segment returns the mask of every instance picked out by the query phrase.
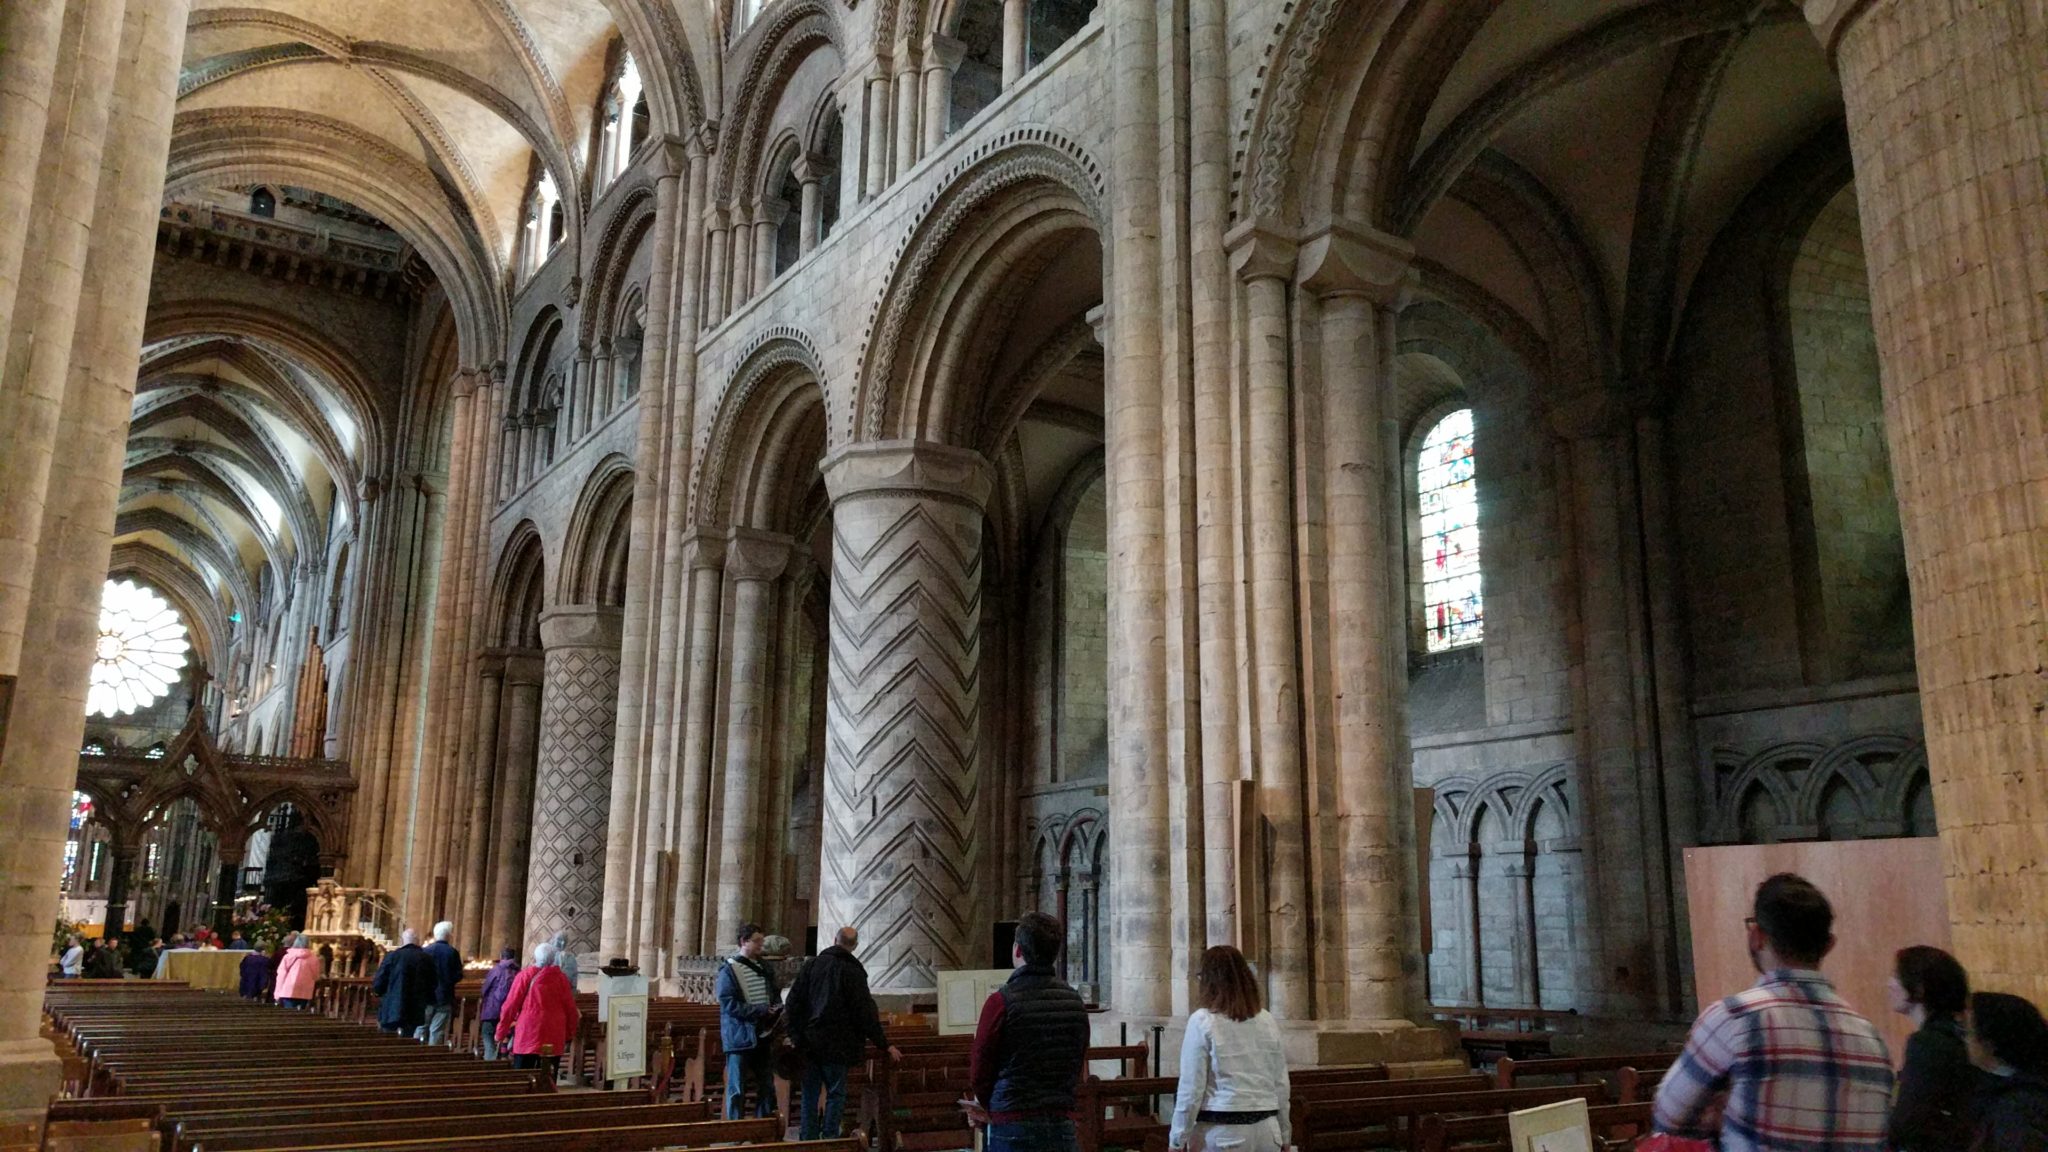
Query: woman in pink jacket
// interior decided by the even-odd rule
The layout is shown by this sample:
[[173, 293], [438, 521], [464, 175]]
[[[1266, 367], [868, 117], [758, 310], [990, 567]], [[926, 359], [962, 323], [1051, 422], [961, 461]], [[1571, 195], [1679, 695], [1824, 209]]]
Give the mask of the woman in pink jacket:
[[290, 947], [279, 962], [275, 979], [274, 996], [277, 1003], [288, 1008], [302, 1009], [311, 1005], [322, 967], [321, 960], [311, 947], [309, 937], [302, 932], [293, 937]]
[[561, 1058], [578, 1026], [580, 1015], [576, 1007], [574, 991], [563, 971], [555, 965], [555, 946], [545, 942], [534, 947], [532, 964], [519, 972], [504, 1003], [496, 1032], [501, 1046], [510, 1037], [514, 1069], [547, 1068], [552, 1074], [558, 1070]]

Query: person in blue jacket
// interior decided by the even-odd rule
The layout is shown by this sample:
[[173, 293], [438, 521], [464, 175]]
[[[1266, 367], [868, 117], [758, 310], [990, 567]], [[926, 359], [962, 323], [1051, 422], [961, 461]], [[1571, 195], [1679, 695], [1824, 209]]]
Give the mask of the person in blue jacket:
[[772, 1115], [775, 1101], [773, 1081], [773, 1033], [780, 1020], [780, 991], [773, 971], [761, 958], [766, 938], [760, 926], [750, 922], [742, 925], [737, 934], [738, 950], [720, 966], [716, 982], [716, 996], [721, 1010], [721, 1040], [726, 1056], [724, 1116], [738, 1120], [749, 1086], [757, 1093], [756, 1116]]

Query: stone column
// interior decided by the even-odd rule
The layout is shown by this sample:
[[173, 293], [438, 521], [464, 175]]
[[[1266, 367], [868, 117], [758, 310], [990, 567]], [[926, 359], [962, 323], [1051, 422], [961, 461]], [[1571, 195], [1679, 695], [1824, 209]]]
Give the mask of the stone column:
[[1310, 237], [1300, 255], [1301, 287], [1321, 304], [1321, 452], [1315, 480], [1323, 498], [1328, 623], [1313, 621], [1330, 668], [1324, 698], [1307, 702], [1332, 744], [1338, 800], [1338, 875], [1327, 878], [1340, 888], [1347, 1017], [1390, 1021], [1406, 1015], [1411, 979], [1403, 970], [1408, 933], [1401, 878], [1408, 868], [1394, 816], [1411, 803], [1410, 772], [1390, 755], [1401, 720], [1393, 677], [1399, 674], [1383, 652], [1402, 619], [1390, 613], [1400, 554], [1383, 548], [1389, 527], [1382, 397], [1391, 392], [1390, 353], [1380, 339], [1381, 315], [1401, 306], [1411, 282], [1412, 249], [1406, 242], [1356, 225], [1332, 223]]
[[915, 165], [921, 154], [922, 139], [919, 133], [921, 73], [917, 54], [908, 43], [898, 43], [895, 52], [897, 70], [894, 77], [895, 89], [894, 102], [895, 126], [893, 135], [894, 153], [891, 174], [892, 181], [905, 175]]
[[712, 942], [703, 941], [704, 908], [708, 895], [704, 882], [707, 847], [712, 745], [716, 713], [721, 614], [722, 573], [725, 560], [725, 540], [694, 531], [684, 545], [683, 563], [689, 583], [686, 624], [682, 739], [674, 819], [677, 872], [671, 918], [674, 955], [693, 955], [709, 949]]
[[1266, 975], [1272, 1010], [1283, 1019], [1300, 1020], [1314, 1015], [1312, 936], [1310, 932], [1303, 767], [1292, 494], [1293, 432], [1289, 412], [1290, 383], [1287, 283], [1295, 268], [1293, 243], [1248, 224], [1231, 232], [1232, 263], [1245, 287], [1245, 476], [1252, 673], [1249, 677], [1262, 815], [1270, 827], [1272, 860], [1266, 884]]
[[[59, 408], [46, 443], [64, 446], [49, 462], [43, 501], [18, 509], [24, 521], [0, 530], [9, 558], [0, 569], [0, 604], [29, 597], [17, 644], [10, 635], [0, 674], [18, 675], [0, 770], [0, 807], [7, 815], [7, 849], [0, 853], [0, 1127], [34, 1147], [62, 1069], [48, 1042], [39, 1036], [47, 923], [58, 878], [84, 720], [84, 701], [108, 561], [149, 287], [149, 275], [189, 5], [187, 0], [130, 0], [122, 14], [104, 145], [92, 162], [102, 171], [91, 204], [91, 226]], [[0, 394], [17, 395], [17, 379], [10, 369]], [[9, 59], [0, 79], [12, 83], [17, 76]], [[17, 359], [23, 348], [10, 338], [9, 357]], [[18, 26], [10, 3], [7, 30]], [[29, 220], [32, 229], [54, 222]]]
[[106, 931], [110, 938], [118, 938], [125, 926], [129, 892], [133, 871], [139, 855], [140, 844], [117, 836], [110, 836], [108, 843], [110, 868], [105, 917]]
[[[7, 362], [9, 330], [17, 293], [44, 144], [48, 113], [58, 86], [61, 29], [66, 6], [58, 4], [13, 4], [0, 13], [0, 43], [8, 47], [0, 60], [0, 366]], [[101, 54], [111, 63], [112, 42], [81, 40], [71, 42]], [[80, 214], [90, 210], [90, 196], [83, 202], [58, 203]], [[64, 66], [74, 69], [77, 59], [64, 60]], [[88, 170], [97, 181], [97, 165]]]
[[730, 267], [730, 311], [737, 311], [754, 293], [753, 275], [755, 268], [753, 255], [755, 231], [750, 214], [744, 205], [736, 203], [729, 209], [732, 221]]
[[734, 939], [738, 926], [749, 919], [768, 921], [768, 909], [761, 903], [764, 856], [771, 847], [779, 852], [784, 830], [762, 824], [766, 795], [779, 774], [773, 761], [772, 693], [777, 627], [777, 582], [792, 554], [794, 542], [785, 536], [737, 527], [730, 532], [724, 573], [732, 598], [732, 631], [728, 646], [726, 726], [721, 838], [714, 858], [719, 860], [714, 941], [722, 945]]
[[1028, 66], [1028, 0], [1002, 0], [1003, 25], [1001, 86], [1006, 91], [1022, 77]]
[[869, 77], [867, 89], [867, 119], [864, 149], [864, 164], [863, 197], [877, 196], [890, 183], [890, 154], [889, 131], [892, 120], [890, 114], [890, 97], [893, 90], [888, 74], [888, 60], [884, 58], [878, 61], [877, 74]]
[[704, 322], [707, 327], [715, 325], [727, 313], [725, 288], [729, 231], [728, 217], [723, 207], [713, 207], [708, 216], [708, 232]]
[[896, 441], [842, 446], [827, 455], [822, 468], [833, 503], [834, 536], [823, 868], [820, 925], [858, 925], [876, 992], [927, 995], [935, 986], [935, 970], [973, 963], [986, 926], [973, 917], [982, 879], [974, 835], [981, 795], [978, 682], [983, 509], [993, 480], [990, 468], [977, 453], [924, 442]]
[[2048, 408], [2048, 265], [2041, 257], [2048, 216], [2042, 173], [2048, 162], [2041, 80], [2048, 72], [2048, 45], [2038, 4], [1969, 4], [1943, 0], [1807, 0], [1804, 7], [1835, 59], [1844, 94], [1868, 264], [1892, 465], [1900, 505], [1912, 602], [1918, 680], [1943, 849], [1955, 952], [1976, 982], [2048, 1002], [2048, 918], [2035, 865], [2048, 850], [2048, 675]]
[[497, 744], [499, 753], [494, 791], [499, 799], [494, 811], [491, 911], [486, 932], [490, 940], [519, 941], [518, 946], [524, 954], [524, 931], [530, 840], [540, 718], [541, 690], [544, 678], [544, 659], [541, 654], [523, 650], [507, 653]]
[[951, 84], [954, 75], [964, 57], [965, 44], [959, 40], [935, 33], [926, 49], [923, 82], [924, 109], [923, 118], [923, 154], [930, 154], [940, 146], [949, 133], [952, 99]]
[[477, 720], [469, 776], [473, 782], [467, 799], [467, 834], [459, 893], [457, 931], [478, 955], [492, 955], [490, 950], [508, 945], [523, 949], [523, 941], [485, 939], [487, 923], [485, 892], [494, 838], [491, 833], [491, 809], [496, 796], [495, 775], [505, 661], [502, 652], [490, 651], [477, 656]]
[[528, 871], [525, 921], [538, 935], [566, 931], [571, 941], [588, 949], [599, 940], [620, 663], [621, 613], [617, 608], [576, 604], [543, 612], [540, 627], [546, 671], [540, 708], [540, 733], [534, 786], [531, 849]]
[[1478, 1006], [1485, 1002], [1480, 944], [1479, 892], [1480, 872], [1478, 857], [1462, 855], [1452, 861], [1450, 869], [1458, 918], [1458, 930], [1462, 953], [1461, 975], [1464, 981], [1464, 1003]]
[[1508, 884], [1513, 925], [1511, 936], [1514, 988], [1517, 1001], [1526, 1007], [1540, 1007], [1533, 893], [1533, 864], [1525, 844], [1519, 841], [1502, 847], [1503, 872]]
[[764, 292], [776, 277], [777, 233], [790, 208], [786, 201], [778, 199], [765, 199], [756, 206], [755, 238], [754, 242], [755, 262], [754, 282], [757, 292]]
[[831, 175], [831, 169], [818, 157], [806, 154], [799, 157], [792, 166], [792, 172], [800, 183], [800, 251], [807, 254], [816, 248], [821, 239], [822, 225], [822, 182]]

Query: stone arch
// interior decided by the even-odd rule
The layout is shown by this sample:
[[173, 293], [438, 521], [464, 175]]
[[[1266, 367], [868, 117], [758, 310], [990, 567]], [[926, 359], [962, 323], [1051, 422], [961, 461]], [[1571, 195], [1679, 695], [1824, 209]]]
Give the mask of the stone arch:
[[845, 58], [843, 35], [836, 13], [825, 0], [797, 0], [772, 10], [769, 23], [749, 33], [755, 44], [730, 88], [727, 106], [735, 129], [728, 148], [720, 148], [721, 161], [714, 175], [711, 196], [712, 203], [727, 203], [738, 187], [757, 187], [765, 178], [765, 146], [773, 115], [790, 78], [808, 56], [817, 51], [830, 51], [843, 65]]
[[654, 227], [656, 207], [654, 192], [650, 185], [642, 181], [616, 193], [595, 248], [591, 289], [594, 294], [594, 305], [578, 309], [576, 343], [587, 348], [595, 339], [608, 339], [617, 329], [624, 300], [635, 286], [626, 284], [627, 269]]
[[547, 608], [545, 573], [547, 566], [544, 548], [539, 531], [532, 521], [526, 520], [517, 525], [501, 551], [493, 597], [492, 632], [498, 646], [520, 649], [540, 649], [539, 616]]
[[543, 308], [529, 324], [513, 371], [514, 391], [509, 411], [516, 413], [540, 409], [544, 398], [542, 394], [555, 344], [564, 329], [560, 312], [550, 304]]
[[631, 460], [616, 452], [599, 462], [587, 481], [570, 520], [556, 602], [560, 604], [595, 605], [605, 607], [623, 607], [627, 556], [630, 546], [634, 476]]
[[475, 219], [458, 214], [441, 180], [421, 164], [366, 133], [326, 117], [263, 108], [225, 107], [180, 112], [175, 120], [165, 182], [166, 198], [211, 187], [277, 183], [323, 189], [351, 200], [390, 224], [415, 248], [434, 273], [454, 313], [463, 363], [487, 363], [503, 343], [508, 267]]
[[768, 523], [778, 518], [778, 510], [770, 501], [779, 493], [789, 496], [779, 511], [787, 516], [801, 512], [801, 493], [788, 493], [789, 467], [801, 464], [787, 457], [792, 442], [817, 412], [822, 433], [823, 379], [821, 360], [808, 334], [787, 326], [765, 330], [743, 353], [696, 454], [689, 509], [692, 522], [707, 526], [727, 524], [780, 530], [794, 535], [799, 525]]
[[1099, 165], [1079, 146], [1046, 128], [1020, 128], [993, 138], [956, 163], [917, 212], [917, 222], [898, 247], [889, 281], [873, 310], [859, 357], [862, 369], [839, 440], [870, 440], [896, 437], [959, 442], [960, 404], [954, 390], [961, 372], [949, 370], [984, 320], [1013, 306], [1020, 271], [1030, 272], [1048, 244], [1083, 233], [1105, 236], [1104, 183]]

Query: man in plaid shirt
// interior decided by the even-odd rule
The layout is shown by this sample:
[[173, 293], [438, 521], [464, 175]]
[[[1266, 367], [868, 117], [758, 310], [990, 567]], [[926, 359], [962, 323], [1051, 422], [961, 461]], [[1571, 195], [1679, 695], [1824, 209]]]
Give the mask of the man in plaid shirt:
[[1894, 1076], [1884, 1041], [1869, 1021], [1849, 1008], [1817, 968], [1833, 944], [1832, 909], [1819, 889], [1799, 876], [1782, 872], [1759, 885], [1746, 927], [1749, 952], [1762, 977], [1754, 987], [1711, 1005], [1696, 1019], [1683, 1054], [1664, 1079], [1654, 1102], [1657, 1131], [1716, 1142], [1722, 1152], [1883, 1152]]

